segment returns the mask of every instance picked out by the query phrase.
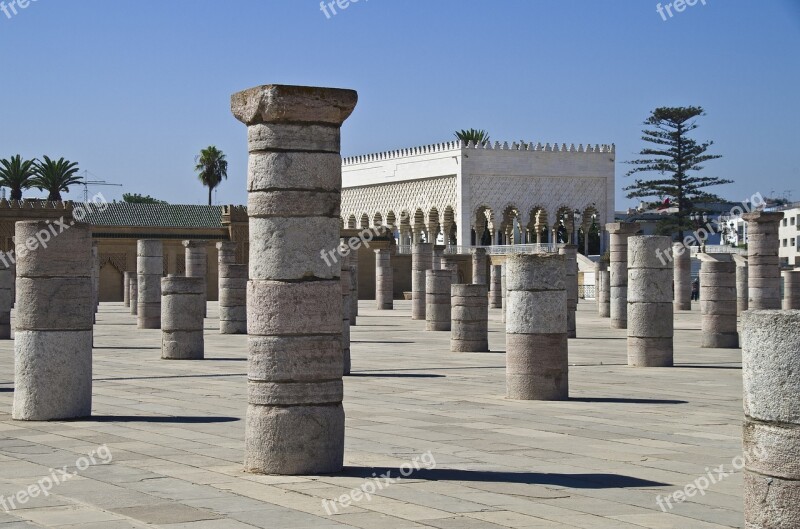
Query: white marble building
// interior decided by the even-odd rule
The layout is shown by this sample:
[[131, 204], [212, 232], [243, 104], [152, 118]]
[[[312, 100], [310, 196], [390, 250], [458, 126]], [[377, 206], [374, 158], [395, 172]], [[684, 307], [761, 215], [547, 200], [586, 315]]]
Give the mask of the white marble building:
[[615, 150], [613, 145], [579, 146], [506, 143], [497, 143], [480, 146], [455, 141], [445, 143], [345, 158], [343, 164], [342, 226], [348, 228], [363, 228], [380, 225], [393, 227], [401, 245], [422, 240], [461, 246], [566, 242], [573, 239], [575, 232], [590, 233], [590, 238], [582, 237], [584, 253], [590, 241], [605, 241], [602, 232], [604, 224], [614, 221], [615, 179]]

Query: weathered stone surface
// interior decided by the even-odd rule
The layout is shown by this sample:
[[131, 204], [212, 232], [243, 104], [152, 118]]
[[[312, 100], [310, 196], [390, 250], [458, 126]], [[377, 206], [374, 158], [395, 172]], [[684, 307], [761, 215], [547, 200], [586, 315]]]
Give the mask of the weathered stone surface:
[[451, 330], [451, 299], [452, 271], [441, 269], [443, 270], [430, 270], [426, 271], [426, 331], [447, 331]]
[[86, 417], [91, 415], [92, 391], [92, 331], [56, 331], [16, 330], [15, 335], [15, 386], [12, 416], [15, 420], [43, 421]]
[[502, 301], [503, 297], [502, 288], [502, 265], [491, 265], [490, 281], [489, 302], [490, 308], [502, 308]]
[[793, 310], [800, 309], [800, 270], [783, 271], [784, 290], [783, 309], [786, 310]]
[[3, 268], [0, 264], [0, 339], [11, 339], [10, 315], [14, 302], [14, 295], [15, 271], [10, 268]]
[[161, 327], [162, 331], [162, 359], [177, 360], [198, 360], [204, 358], [204, 339], [203, 334], [204, 314], [206, 305], [205, 296], [205, 277], [188, 277], [170, 276], [162, 279]]
[[341, 288], [341, 298], [342, 330], [341, 341], [342, 363], [343, 367], [342, 371], [343, 375], [349, 375], [351, 371], [350, 342], [350, 327], [352, 284], [353, 274], [352, 266], [343, 263], [340, 280]]
[[488, 307], [487, 288], [485, 284], [479, 285], [451, 285], [451, 352], [484, 352], [489, 350], [488, 343]]
[[[78, 277], [74, 271], [78, 270], [87, 277], [92, 277], [91, 261], [89, 268], [84, 270], [83, 261], [90, 259], [89, 254], [83, 256], [80, 248], [87, 247], [87, 252], [91, 252], [91, 231], [85, 224], [77, 223], [70, 225], [68, 220], [66, 227], [47, 221], [21, 221], [16, 223], [15, 246], [17, 277], [56, 277], [61, 276]], [[48, 259], [28, 258], [38, 252], [47, 253]], [[45, 241], [43, 245], [40, 241]]]
[[609, 274], [610, 296], [610, 325], [612, 329], [625, 329], [627, 325], [627, 317], [628, 253], [628, 238], [639, 230], [638, 225], [633, 223], [610, 223], [605, 225], [610, 237], [610, 255]]
[[[562, 255], [517, 254], [509, 256], [506, 262], [507, 271], [506, 310], [506, 338], [507, 396], [512, 399], [529, 400], [560, 400], [568, 398], [567, 294], [565, 286], [566, 278], [566, 258]], [[553, 290], [553, 285], [561, 286], [561, 290]]]
[[163, 274], [163, 243], [159, 240], [138, 240], [137, 245], [137, 278], [138, 286], [137, 327], [141, 329], [160, 329], [161, 321], [161, 281]]
[[248, 380], [268, 382], [331, 380], [341, 376], [343, 356], [339, 337], [328, 335], [291, 337], [273, 336], [248, 336], [250, 354], [248, 360]]
[[[742, 215], [743, 219], [747, 221], [748, 247], [748, 266], [749, 296], [748, 305], [750, 309], [758, 310], [767, 309], [780, 309], [782, 304], [779, 293], [776, 297], [774, 292], [780, 292], [779, 252], [780, 240], [778, 236], [779, 223], [783, 217], [783, 212], [769, 212], [757, 211]], [[769, 281], [761, 282], [756, 278], [773, 278]]]
[[628, 365], [632, 367], [671, 367], [673, 363], [673, 299], [672, 284], [674, 277], [671, 259], [660, 260], [657, 255], [669, 255], [671, 251], [671, 241], [669, 237], [657, 236], [633, 236], [628, 239], [627, 340]]
[[672, 254], [674, 270], [674, 310], [681, 311], [691, 310], [691, 285], [692, 281], [691, 272], [691, 255], [689, 249], [686, 248], [683, 243], [673, 243], [672, 248]]
[[472, 255], [472, 284], [479, 285], [483, 285], [487, 284], [486, 276], [487, 262], [487, 254], [485, 248], [474, 248]]
[[744, 470], [744, 513], [746, 529], [796, 528], [800, 526], [800, 481], [786, 480], [771, 476], [765, 476]]
[[[12, 417], [19, 420], [54, 420], [89, 416], [91, 411], [92, 363], [92, 324], [94, 312], [94, 290], [92, 280], [92, 246], [89, 225], [81, 223], [55, 235], [53, 239], [35, 250], [20, 252], [17, 244], [18, 296], [16, 310], [14, 403]], [[43, 222], [17, 222], [15, 236], [18, 243], [49, 224]], [[62, 252], [70, 253], [69, 257], [63, 257]]]
[[[248, 126], [250, 213], [250, 279], [247, 290], [247, 311], [250, 367], [256, 376], [295, 371], [297, 364], [272, 346], [280, 342], [285, 350], [297, 351], [300, 347], [323, 347], [296, 356], [304, 361], [310, 377], [301, 382], [296, 378], [276, 380], [248, 378], [248, 407], [245, 436], [245, 471], [273, 474], [324, 474], [342, 470], [344, 443], [344, 411], [342, 407], [342, 374], [347, 367], [342, 352], [347, 311], [343, 283], [348, 279], [344, 264], [326, 263], [322, 256], [340, 245], [338, 212], [341, 192], [340, 126], [356, 106], [357, 94], [349, 90], [274, 85], [256, 87], [233, 95], [231, 107], [235, 116]], [[335, 342], [333, 350], [308, 338]], [[358, 310], [350, 312], [351, 324]], [[351, 281], [355, 263], [350, 264]]]
[[123, 303], [125, 307], [130, 307], [130, 290], [131, 278], [136, 276], [133, 272], [126, 271], [123, 275]]
[[703, 260], [701, 264], [700, 283], [700, 292], [702, 324], [702, 348], [737, 348], [739, 344], [739, 338], [737, 330], [737, 302], [736, 279], [736, 263], [732, 261], [719, 261]]
[[393, 310], [393, 272], [391, 262], [391, 250], [387, 249], [375, 250], [376, 258], [376, 308], [379, 310]]
[[425, 279], [425, 272], [432, 269], [433, 244], [417, 243], [412, 245], [412, 320], [426, 320]]

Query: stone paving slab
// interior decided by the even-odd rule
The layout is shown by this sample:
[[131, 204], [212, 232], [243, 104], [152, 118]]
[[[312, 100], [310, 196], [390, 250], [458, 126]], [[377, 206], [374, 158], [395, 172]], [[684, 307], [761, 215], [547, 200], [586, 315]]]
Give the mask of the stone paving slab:
[[[0, 342], [0, 497], [12, 497], [65, 465], [74, 476], [6, 512], [0, 504], [0, 529], [43, 527], [119, 529], [149, 527], [200, 529], [261, 527], [293, 529], [389, 528], [490, 529], [504, 528], [742, 528], [741, 472], [732, 472], [701, 494], [663, 511], [656, 502], [722, 464], [730, 471], [734, 457], [741, 453], [741, 351], [700, 348], [699, 311], [676, 314], [675, 369], [627, 368], [625, 331], [611, 330], [589, 301], [578, 306], [578, 338], [570, 340], [570, 400], [561, 402], [520, 402], [505, 399], [504, 335], [500, 309], [490, 310], [490, 353], [450, 353], [448, 332], [424, 332], [425, 322], [410, 320], [410, 302], [396, 301], [394, 311], [374, 311], [374, 302], [361, 301], [358, 325], [352, 329], [353, 376], [345, 378], [347, 425], [345, 472], [332, 476], [262, 476], [242, 473], [246, 390], [246, 336], [218, 335], [217, 304], [211, 302], [205, 325], [206, 361], [160, 361], [160, 331], [136, 329], [136, 321], [121, 304], [102, 304], [95, 329], [93, 415], [89, 420], [34, 423], [12, 422], [13, 341]], [[329, 502], [360, 487], [375, 488], [381, 475], [395, 479], [416, 458], [421, 468], [346, 507]], [[113, 456], [111, 463], [78, 468], [78, 460], [104, 444]], [[435, 468], [422, 464], [425, 453], [435, 460]]]

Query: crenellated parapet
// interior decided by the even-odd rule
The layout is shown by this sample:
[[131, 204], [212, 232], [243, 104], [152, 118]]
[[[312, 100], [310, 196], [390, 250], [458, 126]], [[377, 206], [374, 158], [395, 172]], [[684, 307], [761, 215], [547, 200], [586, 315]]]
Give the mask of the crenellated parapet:
[[344, 166], [366, 163], [371, 163], [413, 156], [465, 150], [469, 149], [477, 150], [521, 151], [538, 152], [585, 153], [593, 154], [604, 153], [615, 153], [615, 144], [580, 144], [576, 146], [573, 142], [568, 146], [567, 144], [532, 142], [493, 142], [475, 143], [471, 141], [465, 143], [459, 140], [401, 149], [342, 158]]
[[73, 210], [74, 203], [71, 201], [56, 201], [34, 200], [14, 200], [0, 199], [0, 209], [5, 210], [52, 210], [64, 212], [68, 212]]

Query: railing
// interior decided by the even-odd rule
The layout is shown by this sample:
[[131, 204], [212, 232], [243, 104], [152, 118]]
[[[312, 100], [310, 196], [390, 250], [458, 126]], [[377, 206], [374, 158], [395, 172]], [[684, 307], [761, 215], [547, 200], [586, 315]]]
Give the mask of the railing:
[[[485, 249], [488, 255], [498, 255], [544, 253], [557, 253], [559, 249], [563, 244], [531, 244], [509, 245], [479, 246], [449, 246], [445, 248], [444, 253], [451, 255], [467, 255], [472, 253], [475, 248], [481, 248]], [[412, 245], [398, 245], [396, 248], [397, 254], [412, 254]]]
[[702, 247], [692, 246], [690, 247], [691, 255], [695, 255], [699, 253], [713, 254], [714, 253], [723, 253], [743, 255], [747, 255], [747, 250], [726, 245], [706, 245]]
[[579, 294], [579, 298], [582, 299], [591, 300], [596, 299], [595, 285], [582, 285]]

